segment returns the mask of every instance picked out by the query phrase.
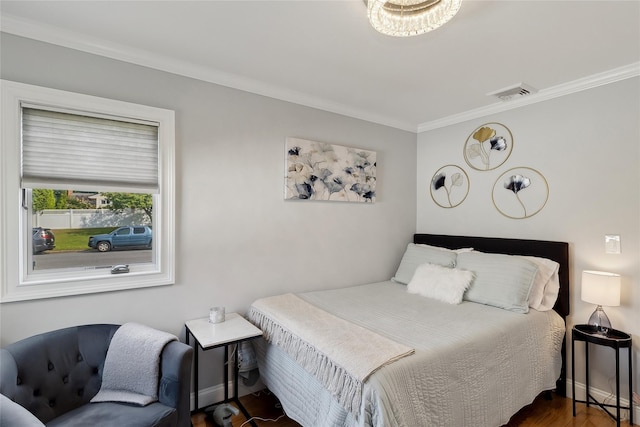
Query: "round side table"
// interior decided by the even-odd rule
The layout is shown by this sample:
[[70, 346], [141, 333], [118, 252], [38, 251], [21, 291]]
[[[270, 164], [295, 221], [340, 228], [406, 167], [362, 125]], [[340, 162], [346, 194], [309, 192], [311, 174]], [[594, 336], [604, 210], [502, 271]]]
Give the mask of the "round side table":
[[[618, 427], [620, 426], [621, 417], [620, 413], [621, 409], [628, 409], [630, 425], [633, 425], [632, 360], [632, 339], [630, 335], [624, 332], [614, 329], [610, 329], [607, 334], [599, 333], [596, 327], [589, 325], [580, 324], [573, 327], [572, 332], [572, 398], [573, 416], [576, 417], [576, 402], [585, 403], [588, 407], [592, 401], [608, 413], [610, 417], [616, 421]], [[616, 405], [601, 403], [591, 396], [589, 390], [590, 385], [589, 380], [589, 344], [609, 347], [615, 349], [616, 375]], [[585, 342], [586, 387], [586, 400], [577, 400], [575, 397], [575, 341], [581, 341]], [[629, 406], [621, 406], [620, 401], [620, 348], [626, 348], [628, 353], [629, 393]], [[606, 407], [616, 408], [616, 417]]]

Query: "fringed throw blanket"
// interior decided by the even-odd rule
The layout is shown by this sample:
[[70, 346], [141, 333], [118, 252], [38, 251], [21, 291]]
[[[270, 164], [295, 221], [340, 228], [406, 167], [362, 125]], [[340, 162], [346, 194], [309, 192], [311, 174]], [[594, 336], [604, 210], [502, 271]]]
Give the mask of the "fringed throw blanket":
[[262, 329], [264, 338], [270, 343], [281, 347], [306, 370], [317, 378], [345, 408], [357, 417], [362, 399], [362, 383], [376, 370], [387, 364], [414, 353], [414, 349], [391, 340], [372, 331], [335, 316], [307, 302], [292, 293], [258, 300], [253, 303], [247, 315], [250, 321]]
[[108, 349], [105, 361], [100, 391], [91, 399], [91, 403], [104, 402], [124, 402], [144, 406], [158, 400], [158, 389], [160, 370], [160, 357], [164, 347], [168, 343], [177, 339], [174, 335], [135, 323], [126, 323], [116, 330]]

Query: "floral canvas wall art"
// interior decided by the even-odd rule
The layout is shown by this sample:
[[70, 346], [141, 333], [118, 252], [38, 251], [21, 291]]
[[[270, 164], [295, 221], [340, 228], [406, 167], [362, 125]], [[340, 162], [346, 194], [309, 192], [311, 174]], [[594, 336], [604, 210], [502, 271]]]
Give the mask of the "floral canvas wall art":
[[286, 143], [285, 199], [337, 201], [373, 203], [376, 197], [376, 152], [367, 150], [296, 138], [288, 137]]

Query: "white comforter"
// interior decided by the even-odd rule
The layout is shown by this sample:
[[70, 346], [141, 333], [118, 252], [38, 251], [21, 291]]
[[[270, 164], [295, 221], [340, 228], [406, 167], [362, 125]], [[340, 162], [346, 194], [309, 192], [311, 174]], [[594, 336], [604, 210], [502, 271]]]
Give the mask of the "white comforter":
[[450, 305], [407, 293], [405, 286], [391, 281], [342, 289], [298, 294], [304, 299], [322, 309], [416, 349], [415, 354], [386, 366], [376, 372], [364, 383], [362, 404], [358, 413], [349, 412], [311, 375], [298, 365], [281, 348], [257, 341], [258, 362], [263, 382], [279, 397], [288, 416], [307, 427], [352, 426], [444, 426], [480, 426], [495, 427], [505, 424], [513, 414], [533, 400], [541, 391], [553, 389], [560, 373], [561, 361], [560, 353], [565, 329], [562, 319], [553, 311], [521, 314], [466, 301], [459, 305]]

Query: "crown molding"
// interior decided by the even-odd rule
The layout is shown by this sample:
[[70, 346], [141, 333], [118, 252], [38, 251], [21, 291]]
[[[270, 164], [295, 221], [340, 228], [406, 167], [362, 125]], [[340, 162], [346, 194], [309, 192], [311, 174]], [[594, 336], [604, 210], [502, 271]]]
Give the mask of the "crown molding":
[[1, 18], [1, 31], [7, 33], [138, 65], [240, 90], [292, 103], [407, 131], [414, 133], [419, 133], [518, 108], [634, 77], [640, 76], [640, 62], [635, 63], [545, 89], [522, 98], [504, 102], [498, 102], [490, 105], [416, 125], [411, 123], [378, 115], [365, 111], [278, 86], [270, 85], [251, 79], [197, 65], [190, 62], [151, 53], [147, 51], [90, 37], [56, 27], [5, 14]]
[[415, 124], [374, 114], [367, 111], [358, 109], [278, 86], [270, 85], [251, 79], [197, 65], [193, 63], [161, 55], [157, 55], [145, 50], [133, 48], [130, 46], [109, 42], [60, 28], [5, 14], [1, 19], [1, 31], [7, 33], [76, 50], [183, 76], [272, 98], [391, 127], [415, 133], [416, 129]]
[[511, 110], [575, 93], [627, 79], [640, 76], [640, 62], [636, 62], [631, 64], [551, 87], [521, 98], [509, 101], [495, 103], [487, 106], [452, 115], [436, 120], [423, 123], [418, 126], [417, 132], [419, 133], [460, 123], [470, 120], [502, 112]]

